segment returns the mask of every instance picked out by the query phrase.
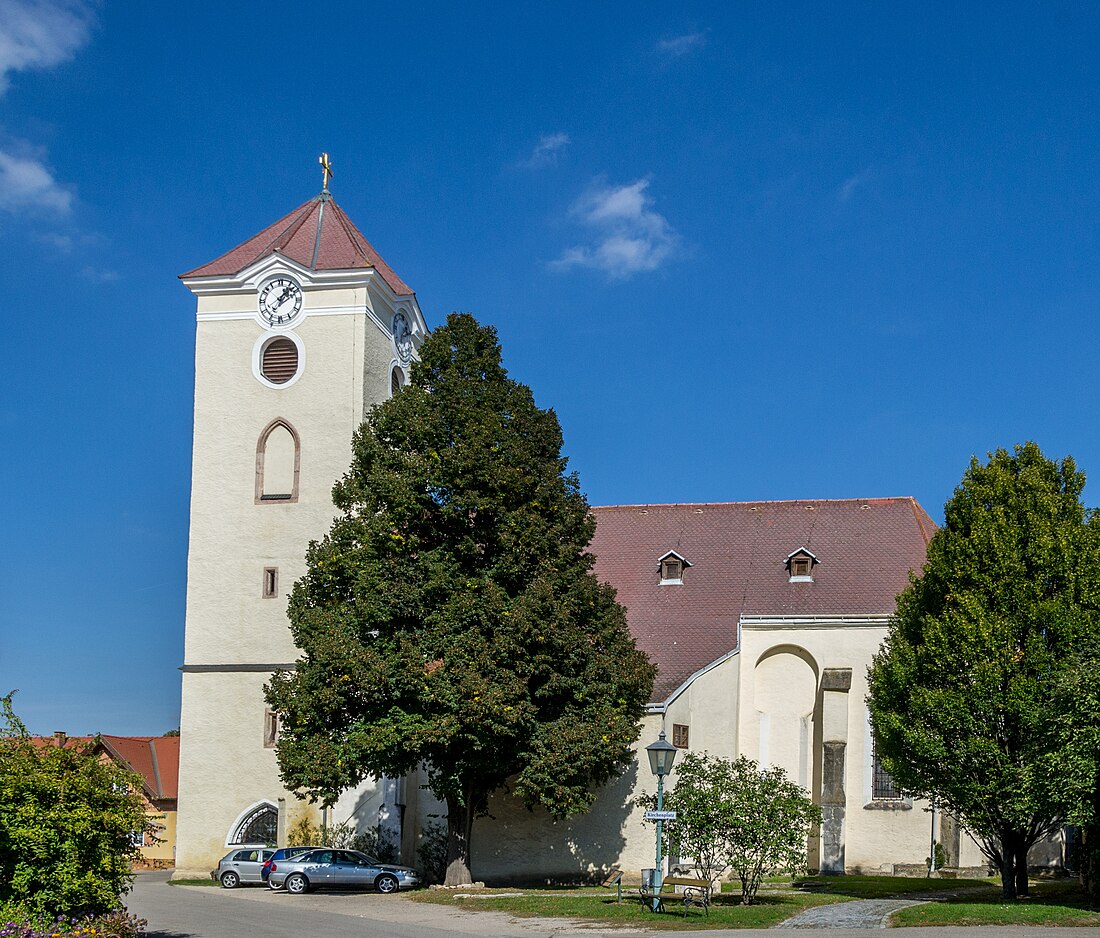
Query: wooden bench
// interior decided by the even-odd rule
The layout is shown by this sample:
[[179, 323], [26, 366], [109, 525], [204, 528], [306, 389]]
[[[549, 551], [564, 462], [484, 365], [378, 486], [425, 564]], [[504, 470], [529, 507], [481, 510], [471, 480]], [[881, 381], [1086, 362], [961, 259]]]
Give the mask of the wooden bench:
[[665, 903], [669, 901], [683, 904], [683, 914], [685, 918], [689, 909], [693, 906], [701, 907], [709, 919], [709, 906], [712, 895], [712, 888], [709, 882], [700, 878], [671, 876], [663, 879], [660, 890], [649, 889], [643, 885], [638, 892], [643, 905], [653, 909], [655, 899], [657, 904], [654, 911], [663, 912]]

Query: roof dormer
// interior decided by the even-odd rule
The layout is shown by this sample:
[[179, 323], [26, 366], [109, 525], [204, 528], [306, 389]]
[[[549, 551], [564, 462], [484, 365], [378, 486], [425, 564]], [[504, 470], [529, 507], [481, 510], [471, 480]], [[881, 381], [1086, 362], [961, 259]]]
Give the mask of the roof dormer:
[[683, 570], [692, 565], [687, 560], [675, 551], [669, 551], [659, 559], [659, 567], [660, 585], [680, 585], [683, 581]]
[[806, 548], [799, 548], [787, 556], [785, 563], [789, 576], [789, 582], [813, 582], [812, 570], [819, 562], [816, 556]]

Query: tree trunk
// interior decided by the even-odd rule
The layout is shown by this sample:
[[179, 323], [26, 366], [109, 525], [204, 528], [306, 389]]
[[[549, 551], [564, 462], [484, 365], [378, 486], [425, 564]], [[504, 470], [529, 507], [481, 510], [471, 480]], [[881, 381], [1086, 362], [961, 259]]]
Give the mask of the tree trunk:
[[450, 795], [447, 799], [448, 813], [448, 840], [446, 876], [444, 886], [458, 886], [473, 883], [470, 861], [473, 813], [471, 807], [470, 793], [466, 792], [465, 799]]
[[1004, 901], [1015, 901], [1016, 895], [1015, 860], [1016, 853], [1014, 839], [1011, 831], [1003, 831], [1001, 835], [1000, 848], [1000, 867], [1003, 895]]
[[1015, 881], [1017, 898], [1022, 897], [1027, 897], [1029, 894], [1028, 875], [1028, 847], [1023, 840], [1017, 846], [1015, 854]]

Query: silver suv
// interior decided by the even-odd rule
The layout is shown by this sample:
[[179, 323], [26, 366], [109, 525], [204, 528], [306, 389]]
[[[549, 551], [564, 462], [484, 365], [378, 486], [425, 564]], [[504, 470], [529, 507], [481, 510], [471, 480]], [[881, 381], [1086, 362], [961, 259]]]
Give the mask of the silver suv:
[[262, 884], [261, 869], [274, 853], [274, 849], [251, 847], [247, 848], [236, 848], [222, 858], [217, 869], [211, 872], [211, 877], [220, 881], [224, 888], [234, 888], [243, 883]]
[[385, 863], [358, 851], [324, 848], [289, 859], [276, 861], [271, 864], [268, 883], [273, 890], [285, 887], [290, 894], [301, 894], [316, 888], [373, 888], [382, 894], [394, 893], [400, 889], [417, 887], [421, 881], [419, 873], [413, 868]]

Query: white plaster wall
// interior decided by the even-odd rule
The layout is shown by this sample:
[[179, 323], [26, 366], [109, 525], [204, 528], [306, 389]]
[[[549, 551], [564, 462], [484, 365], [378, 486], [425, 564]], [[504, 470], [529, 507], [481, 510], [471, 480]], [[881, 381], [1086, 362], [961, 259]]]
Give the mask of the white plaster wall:
[[[368, 288], [321, 290], [305, 288], [305, 316], [292, 329], [304, 345], [304, 369], [299, 379], [285, 388], [267, 388], [252, 371], [252, 349], [265, 331], [252, 315], [256, 295], [200, 296], [196, 341], [195, 419], [182, 712], [177, 876], [208, 872], [224, 853], [226, 832], [235, 817], [256, 800], [286, 798], [290, 826], [305, 807], [279, 783], [273, 750], [263, 748], [263, 684], [270, 674], [250, 672], [187, 673], [186, 667], [291, 664], [298, 656], [286, 619], [286, 596], [303, 570], [308, 542], [325, 536], [336, 512], [331, 503], [331, 486], [349, 467], [352, 435], [370, 406], [389, 397], [393, 345], [389, 336], [363, 311], [332, 315], [332, 307], [350, 304], [384, 305], [381, 298]], [[256, 451], [261, 432], [278, 416], [296, 429], [301, 443], [297, 502], [256, 503]], [[278, 567], [279, 597], [262, 598], [263, 569]], [[378, 318], [388, 323], [392, 312], [379, 307]], [[326, 315], [308, 315], [312, 308], [326, 308]]]

